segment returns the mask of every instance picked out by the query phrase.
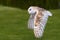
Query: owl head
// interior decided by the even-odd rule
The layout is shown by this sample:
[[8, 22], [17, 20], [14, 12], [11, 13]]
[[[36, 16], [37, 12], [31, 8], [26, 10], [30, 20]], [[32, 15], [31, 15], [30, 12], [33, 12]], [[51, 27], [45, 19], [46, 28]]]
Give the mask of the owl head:
[[37, 8], [39, 7], [34, 6], [30, 6], [28, 9], [28, 13], [31, 14], [35, 14], [37, 12]]
[[43, 15], [45, 15], [52, 16], [51, 12], [42, 8], [35, 6], [30, 6], [28, 9], [28, 13], [31, 14], [41, 13], [39, 12], [41, 11]]

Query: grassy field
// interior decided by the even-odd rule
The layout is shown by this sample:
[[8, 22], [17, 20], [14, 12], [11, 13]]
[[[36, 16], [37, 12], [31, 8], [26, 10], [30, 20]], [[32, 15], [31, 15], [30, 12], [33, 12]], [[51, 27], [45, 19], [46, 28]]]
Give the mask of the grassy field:
[[[0, 40], [32, 40], [37, 40], [37, 39], [36, 39], [35, 38], [32, 30], [29, 30], [27, 27], [27, 23], [29, 16], [28, 12], [26, 10], [22, 10], [17, 8], [6, 7], [0, 6]], [[58, 9], [54, 10], [52, 10], [50, 11], [54, 14], [53, 15], [52, 17], [49, 17], [46, 27], [43, 37], [40, 39], [38, 39], [38, 40], [60, 40], [60, 10]]]

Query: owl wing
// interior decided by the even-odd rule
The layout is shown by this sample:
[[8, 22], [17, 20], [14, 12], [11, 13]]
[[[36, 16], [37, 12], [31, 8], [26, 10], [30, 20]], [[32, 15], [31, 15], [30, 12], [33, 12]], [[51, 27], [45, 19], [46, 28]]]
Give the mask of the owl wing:
[[49, 16], [53, 16], [52, 15], [50, 11], [45, 11], [41, 12], [45, 15], [42, 16], [42, 18], [40, 22], [40, 23], [41, 26], [39, 26], [45, 28], [45, 26], [47, 22]]
[[[48, 19], [48, 16], [52, 16], [52, 15], [49, 11], [45, 11], [41, 13], [44, 15], [37, 20], [37, 14], [35, 15], [34, 22], [34, 31], [35, 37], [40, 38], [38, 37], [42, 37], [45, 27], [46, 24]], [[41, 16], [41, 15], [40, 14], [40, 16]]]
[[28, 28], [30, 29], [34, 29], [34, 16], [32, 15], [30, 15], [30, 17], [28, 21]]

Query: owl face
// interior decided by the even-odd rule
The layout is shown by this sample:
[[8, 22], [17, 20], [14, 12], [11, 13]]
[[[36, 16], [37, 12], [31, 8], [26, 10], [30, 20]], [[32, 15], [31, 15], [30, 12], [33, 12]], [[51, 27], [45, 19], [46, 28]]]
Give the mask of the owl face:
[[31, 14], [35, 14], [36, 12], [36, 8], [34, 7], [29, 7], [28, 9], [28, 13]]

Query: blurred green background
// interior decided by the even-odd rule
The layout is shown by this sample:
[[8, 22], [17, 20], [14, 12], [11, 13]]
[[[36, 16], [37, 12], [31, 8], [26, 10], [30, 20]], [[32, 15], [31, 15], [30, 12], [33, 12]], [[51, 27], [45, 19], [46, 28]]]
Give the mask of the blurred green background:
[[[0, 0], [0, 40], [60, 40], [60, 0]], [[44, 34], [42, 38], [36, 39], [34, 36], [33, 30], [29, 30], [27, 27], [27, 23], [29, 18], [29, 14], [28, 14], [27, 10], [29, 6], [37, 6], [47, 9], [52, 12], [53, 16], [51, 17], [49, 17], [46, 27], [45, 32], [44, 30]]]
[[7, 6], [16, 7], [24, 9], [26, 9], [30, 6], [35, 5], [33, 6], [37, 6], [47, 9], [53, 9], [60, 8], [60, 0], [0, 0], [0, 4], [3, 5]]

